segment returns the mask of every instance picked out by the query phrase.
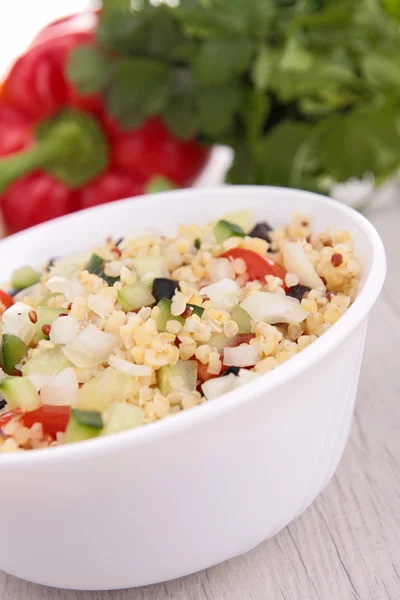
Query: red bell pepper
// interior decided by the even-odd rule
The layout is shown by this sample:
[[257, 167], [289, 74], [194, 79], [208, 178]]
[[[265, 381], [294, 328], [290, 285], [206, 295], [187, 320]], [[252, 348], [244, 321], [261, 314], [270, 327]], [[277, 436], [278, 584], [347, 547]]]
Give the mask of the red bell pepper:
[[154, 177], [162, 176], [178, 187], [190, 185], [203, 168], [208, 158], [209, 149], [198, 144], [195, 140], [183, 141], [173, 136], [158, 117], [150, 117], [141, 128], [124, 130], [107, 114], [100, 95], [82, 95], [65, 76], [66, 65], [71, 51], [80, 46], [94, 44], [93, 19], [87, 31], [76, 31], [72, 24], [74, 17], [68, 17], [46, 28], [28, 51], [15, 62], [0, 91], [0, 197], [0, 203], [7, 231], [11, 233], [73, 211], [145, 192], [148, 184]]

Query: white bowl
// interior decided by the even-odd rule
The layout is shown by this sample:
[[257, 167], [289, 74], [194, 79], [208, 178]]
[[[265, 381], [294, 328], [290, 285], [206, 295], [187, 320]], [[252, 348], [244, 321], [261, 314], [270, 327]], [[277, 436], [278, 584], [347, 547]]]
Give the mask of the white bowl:
[[112, 234], [121, 236], [134, 228], [153, 226], [173, 232], [179, 223], [207, 222], [229, 211], [244, 208], [253, 210], [256, 217], [278, 225], [287, 221], [295, 210], [312, 214], [316, 231], [329, 226], [351, 230], [364, 271], [359, 297], [338, 323], [311, 346], [274, 371], [237, 390], [204, 405], [156, 423], [109, 437], [54, 449], [0, 456], [0, 507], [1, 521], [0, 568], [8, 573], [37, 583], [66, 588], [97, 590], [138, 586], [181, 577], [243, 553], [275, 534], [306, 509], [332, 478], [346, 443], [352, 419], [368, 315], [381, 290], [385, 275], [385, 254], [380, 238], [371, 224], [359, 214], [338, 203], [311, 193], [286, 189], [255, 187], [225, 187], [171, 192], [107, 205], [49, 222], [0, 242], [0, 280], [6, 279], [12, 269], [24, 263], [41, 264], [47, 257], [86, 248]]

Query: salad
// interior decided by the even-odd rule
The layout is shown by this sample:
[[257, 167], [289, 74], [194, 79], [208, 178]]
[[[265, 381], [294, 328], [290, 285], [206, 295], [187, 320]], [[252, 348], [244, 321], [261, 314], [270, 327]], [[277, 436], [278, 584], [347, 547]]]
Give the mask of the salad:
[[13, 272], [9, 286], [0, 291], [1, 357], [0, 388], [0, 452], [22, 451], [81, 441], [118, 432], [166, 418], [209, 401], [271, 371], [308, 346], [334, 324], [349, 307], [357, 292], [361, 268], [355, 256], [351, 236], [347, 231], [312, 232], [311, 217], [295, 213], [291, 222], [274, 229], [266, 222], [255, 223], [250, 212], [241, 210], [205, 226], [181, 224], [175, 237], [167, 237], [156, 231], [136, 232], [121, 239], [107, 238], [103, 246], [87, 252], [51, 259], [39, 270], [25, 265]]

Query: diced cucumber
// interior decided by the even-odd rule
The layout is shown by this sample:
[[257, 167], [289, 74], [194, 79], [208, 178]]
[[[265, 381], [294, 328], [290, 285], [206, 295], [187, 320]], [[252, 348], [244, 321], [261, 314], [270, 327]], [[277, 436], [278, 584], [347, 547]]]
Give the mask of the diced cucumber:
[[39, 282], [40, 280], [40, 273], [35, 270], [30, 266], [23, 266], [13, 271], [12, 276], [11, 283], [13, 288], [17, 290], [21, 290], [29, 287]]
[[104, 264], [104, 259], [98, 255], [94, 253], [91, 256], [89, 261], [85, 268], [89, 273], [98, 275], [99, 271], [101, 271]]
[[231, 312], [231, 318], [238, 324], [239, 328], [238, 333], [240, 334], [251, 333], [251, 318], [249, 314], [243, 309], [238, 305], [233, 308]]
[[176, 320], [183, 325], [184, 323], [184, 318], [177, 316], [172, 315], [171, 311], [171, 307], [172, 301], [168, 299], [164, 298], [156, 305], [160, 309], [159, 314], [156, 319], [156, 323], [158, 331], [162, 332], [166, 332], [166, 326], [168, 321], [172, 320]]
[[101, 435], [107, 435], [127, 430], [143, 424], [145, 414], [143, 410], [135, 405], [122, 402], [117, 402], [113, 404], [105, 411], [104, 418], [105, 424]]
[[16, 375], [19, 373], [15, 366], [20, 364], [23, 358], [27, 357], [28, 351], [28, 347], [21, 339], [16, 336], [8, 334], [4, 334], [2, 338], [1, 348], [3, 369], [9, 375]]
[[166, 365], [160, 368], [157, 372], [157, 385], [164, 396], [168, 395], [172, 390], [170, 382], [170, 378], [180, 376], [183, 380], [184, 386], [191, 391], [196, 390], [197, 380], [197, 360], [178, 360], [175, 366], [170, 365]]
[[215, 225], [213, 229], [217, 244], [223, 243], [228, 238], [236, 236], [237, 237], [245, 237], [244, 231], [237, 225], [228, 221], [224, 220], [219, 220]]
[[64, 308], [55, 308], [43, 306], [39, 306], [35, 309], [37, 316], [37, 322], [36, 324], [37, 328], [37, 332], [35, 337], [35, 341], [37, 342], [42, 339], [49, 339], [49, 336], [43, 333], [42, 328], [45, 325], [51, 325], [60, 314], [66, 313], [70, 312]]
[[247, 210], [242, 210], [240, 211], [236, 211], [228, 213], [223, 216], [223, 219], [241, 228], [245, 232], [249, 232], [252, 227], [254, 223], [254, 218], [252, 212]]
[[155, 278], [167, 278], [169, 274], [163, 256], [148, 256], [146, 257], [137, 257], [132, 260], [132, 264], [139, 279], [151, 289]]
[[81, 410], [96, 410], [101, 412], [114, 402], [125, 401], [134, 396], [138, 385], [133, 378], [111, 367], [109, 367], [87, 382], [79, 389], [77, 398], [76, 407]]
[[104, 268], [105, 260], [101, 257], [95, 253], [93, 253], [88, 263], [85, 268], [89, 273], [94, 274], [101, 278], [111, 287], [116, 281], [119, 281], [119, 277], [110, 277], [104, 274]]
[[155, 303], [155, 299], [146, 285], [140, 282], [139, 282], [125, 286], [118, 291], [118, 299], [121, 305], [121, 308], [126, 312], [136, 310], [146, 306], [149, 306]]
[[[156, 323], [158, 331], [165, 332], [167, 323], [170, 320], [176, 320], [182, 325], [184, 325], [185, 321], [184, 317], [172, 315], [171, 308], [172, 301], [168, 299], [164, 298], [156, 305], [160, 310], [158, 317], [156, 319]], [[187, 304], [187, 307], [191, 308], [194, 314], [199, 315], [200, 319], [204, 312], [204, 308], [193, 304]]]
[[197, 315], [201, 318], [203, 314], [205, 309], [204, 308], [194, 304], [189, 304], [188, 302], [187, 307], [188, 307], [192, 309], [192, 314], [196, 314]]
[[66, 443], [73, 443], [87, 440], [99, 436], [102, 430], [102, 429], [98, 427], [94, 427], [86, 424], [82, 424], [78, 419], [76, 415], [81, 411], [73, 410], [70, 417], [66, 431], [64, 441]]
[[67, 368], [72, 366], [72, 364], [66, 357], [60, 348], [56, 346], [57, 347], [40, 352], [25, 363], [22, 368], [22, 372], [24, 376], [33, 375], [50, 375], [57, 374]]
[[92, 411], [86, 410], [72, 409], [72, 413], [75, 417], [77, 422], [81, 425], [99, 429], [103, 429], [103, 422], [101, 414], [99, 411]]
[[0, 382], [0, 392], [4, 397], [7, 402], [8, 408], [10, 411], [16, 408], [20, 408], [25, 412], [36, 410], [41, 404], [40, 397], [29, 378], [25, 377], [7, 377]]

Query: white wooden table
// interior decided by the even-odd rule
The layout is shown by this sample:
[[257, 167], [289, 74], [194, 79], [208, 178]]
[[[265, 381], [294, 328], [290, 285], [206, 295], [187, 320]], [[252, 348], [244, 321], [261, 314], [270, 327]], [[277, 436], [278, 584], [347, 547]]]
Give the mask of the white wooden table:
[[248, 554], [191, 576], [164, 584], [131, 590], [98, 593], [57, 590], [27, 583], [0, 573], [0, 600], [286, 600], [398, 600], [400, 596], [400, 351], [400, 270], [398, 261], [400, 233], [400, 194], [387, 205], [370, 211], [369, 216], [383, 237], [388, 254], [389, 272], [384, 291], [371, 317], [358, 398], [357, 410], [349, 444], [336, 475], [325, 491], [303, 515], [274, 538], [262, 544]]

